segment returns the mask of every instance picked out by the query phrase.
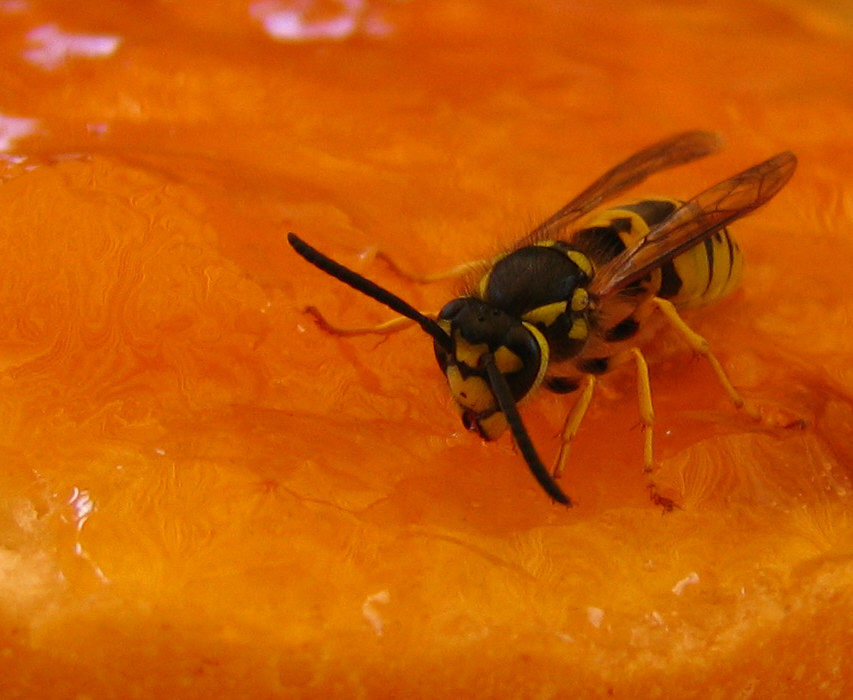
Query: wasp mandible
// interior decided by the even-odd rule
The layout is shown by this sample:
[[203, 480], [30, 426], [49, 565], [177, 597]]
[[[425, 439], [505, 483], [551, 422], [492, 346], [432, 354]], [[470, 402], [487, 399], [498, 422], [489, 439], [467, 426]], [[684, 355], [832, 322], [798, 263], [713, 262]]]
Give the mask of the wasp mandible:
[[[591, 401], [598, 377], [625, 362], [635, 363], [644, 443], [644, 468], [652, 501], [670, 511], [674, 501], [660, 495], [653, 479], [653, 411], [648, 367], [640, 347], [647, 318], [659, 312], [695, 351], [706, 357], [725, 391], [735, 405], [757, 418], [758, 414], [739, 394], [705, 340], [681, 319], [679, 310], [707, 305], [728, 295], [737, 286], [744, 265], [741, 253], [726, 227], [770, 200], [788, 181], [796, 168], [797, 158], [788, 150], [729, 178], [686, 201], [656, 197], [606, 209], [577, 226], [581, 218], [656, 172], [693, 161], [719, 150], [722, 140], [711, 132], [691, 131], [655, 143], [618, 164], [505, 252], [482, 264], [483, 274], [468, 293], [447, 303], [435, 317], [422, 313], [396, 295], [320, 253], [291, 232], [287, 239], [296, 252], [316, 267], [418, 324], [433, 339], [435, 355], [467, 428], [492, 441], [509, 429], [535, 479], [553, 499], [568, 506], [573, 503], [556, 482], [565, 467], [570, 446]], [[541, 386], [556, 393], [580, 392], [564, 424], [559, 454], [551, 471], [543, 464], [516, 406]], [[340, 334], [395, 331], [402, 325], [395, 321], [377, 327], [349, 331], [330, 325], [316, 310], [310, 309], [328, 331]], [[456, 267], [456, 271], [476, 269], [478, 264]]]

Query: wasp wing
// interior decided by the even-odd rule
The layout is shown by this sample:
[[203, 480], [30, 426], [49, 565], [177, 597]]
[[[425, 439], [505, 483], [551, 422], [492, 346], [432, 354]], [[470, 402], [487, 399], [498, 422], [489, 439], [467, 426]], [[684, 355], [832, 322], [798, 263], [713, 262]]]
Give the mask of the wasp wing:
[[640, 244], [619, 254], [597, 272], [588, 289], [591, 295], [598, 298], [607, 297], [646, 275], [711, 236], [725, 226], [769, 201], [788, 181], [796, 168], [797, 160], [792, 152], [783, 152], [720, 183], [690, 200], [650, 231]]
[[654, 144], [636, 153], [607, 172], [558, 211], [520, 240], [516, 247], [522, 247], [553, 236], [570, 224], [608, 200], [643, 181], [656, 172], [692, 161], [718, 151], [723, 143], [721, 137], [715, 133], [703, 131], [691, 131], [676, 135]]

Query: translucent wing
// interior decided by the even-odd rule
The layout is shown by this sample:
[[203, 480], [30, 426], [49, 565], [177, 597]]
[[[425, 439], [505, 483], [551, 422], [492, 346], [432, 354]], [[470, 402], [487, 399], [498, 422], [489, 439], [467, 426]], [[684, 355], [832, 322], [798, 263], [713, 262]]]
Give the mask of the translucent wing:
[[562, 208], [530, 232], [517, 245], [521, 247], [551, 237], [571, 223], [613, 197], [638, 184], [656, 172], [689, 162], [718, 151], [723, 143], [719, 135], [704, 131], [690, 131], [669, 138], [654, 144], [633, 155], [607, 172]]
[[650, 231], [640, 244], [619, 254], [597, 272], [588, 289], [591, 295], [600, 298], [615, 293], [708, 238], [721, 228], [766, 203], [787, 183], [796, 168], [797, 160], [792, 152], [783, 152], [720, 183], [690, 200]]

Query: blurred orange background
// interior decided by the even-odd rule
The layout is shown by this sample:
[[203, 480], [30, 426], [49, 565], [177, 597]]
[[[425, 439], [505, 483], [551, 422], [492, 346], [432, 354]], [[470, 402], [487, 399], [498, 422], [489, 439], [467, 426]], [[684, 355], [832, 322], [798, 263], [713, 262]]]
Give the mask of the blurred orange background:
[[[298, 0], [67, 3], [54, 0], [0, 0], [0, 165], [0, 683], [9, 698], [412, 697], [694, 697], [849, 696], [853, 567], [851, 480], [853, 476], [853, 305], [846, 268], [853, 252], [853, 15], [847, 2], [694, 0], [629, 3]], [[664, 517], [644, 489], [634, 380], [630, 372], [609, 377], [578, 436], [562, 486], [578, 503], [571, 511], [552, 504], [533, 481], [509, 438], [487, 445], [462, 429], [426, 338], [412, 329], [389, 337], [334, 338], [320, 331], [302, 309], [312, 303], [343, 324], [378, 323], [390, 314], [302, 262], [285, 243], [289, 229], [423, 308], [436, 309], [457, 292], [452, 283], [415, 286], [372, 258], [379, 248], [421, 273], [499, 252], [623, 157], [667, 135], [694, 127], [721, 131], [729, 143], [722, 154], [656, 177], [637, 193], [686, 197], [783, 149], [798, 153], [800, 169], [777, 199], [733, 228], [748, 261], [744, 284], [735, 297], [687, 318], [708, 339], [738, 387], [769, 415], [804, 420], [804, 430], [758, 426], [732, 409], [708, 368], [668, 332], [649, 347], [661, 485], [683, 508]], [[548, 462], [571, 399], [543, 392], [523, 406], [524, 421]]]

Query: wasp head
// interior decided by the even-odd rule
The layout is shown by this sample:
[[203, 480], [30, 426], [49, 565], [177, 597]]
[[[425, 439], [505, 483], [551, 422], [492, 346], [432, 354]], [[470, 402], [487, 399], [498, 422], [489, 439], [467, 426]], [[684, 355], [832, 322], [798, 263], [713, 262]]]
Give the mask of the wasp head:
[[462, 414], [464, 427], [480, 434], [485, 440], [495, 440], [508, 428], [506, 414], [499, 408], [484, 362], [484, 356], [492, 356], [516, 403], [521, 401], [541, 384], [548, 362], [548, 345], [541, 333], [533, 326], [499, 309], [473, 297], [465, 297], [452, 300], [439, 313], [438, 324], [451, 340], [449, 350], [446, 344], [435, 343], [435, 352], [438, 363], [445, 373], [451, 392]]
[[526, 396], [542, 381], [548, 362], [548, 345], [542, 334], [531, 325], [473, 298], [461, 298], [450, 303], [440, 312], [438, 321], [429, 318], [396, 295], [331, 259], [303, 241], [293, 233], [288, 233], [288, 241], [295, 251], [307, 261], [345, 284], [416, 322], [434, 341], [436, 355], [450, 382], [452, 392], [462, 411], [466, 427], [478, 431], [485, 439], [495, 439], [509, 426], [532, 474], [547, 493], [558, 502], [568, 506], [572, 502], [559, 487], [539, 457], [516, 408], [516, 402]]

